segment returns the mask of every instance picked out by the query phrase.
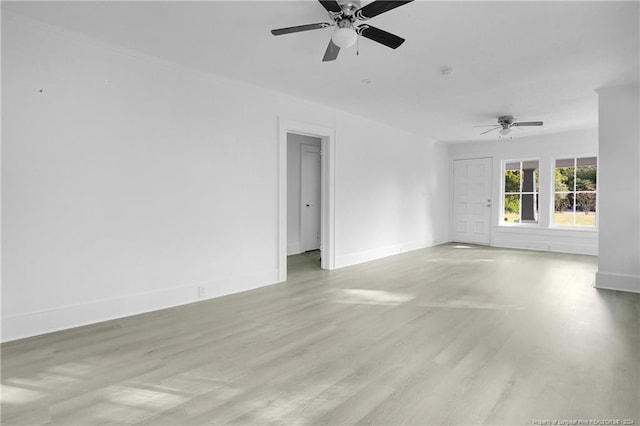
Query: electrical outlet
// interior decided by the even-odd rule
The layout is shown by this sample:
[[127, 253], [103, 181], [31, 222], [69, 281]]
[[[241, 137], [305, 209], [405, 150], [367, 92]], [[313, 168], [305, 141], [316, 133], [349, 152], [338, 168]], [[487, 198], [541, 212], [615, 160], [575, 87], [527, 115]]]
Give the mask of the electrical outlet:
[[205, 298], [206, 296], [206, 288], [202, 286], [199, 286], [198, 289], [198, 298]]

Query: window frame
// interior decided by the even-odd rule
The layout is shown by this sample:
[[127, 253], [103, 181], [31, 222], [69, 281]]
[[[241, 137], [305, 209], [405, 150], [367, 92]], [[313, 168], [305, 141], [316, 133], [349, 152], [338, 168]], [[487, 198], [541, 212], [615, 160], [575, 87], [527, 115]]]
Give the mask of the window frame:
[[[500, 208], [498, 212], [499, 216], [498, 225], [505, 227], [518, 227], [541, 228], [540, 197], [541, 189], [540, 185], [541, 181], [542, 161], [540, 158], [519, 158], [517, 159], [505, 159], [501, 161], [500, 188]], [[505, 201], [506, 195], [519, 195], [519, 206], [520, 210], [518, 215], [521, 221], [522, 213], [522, 194], [533, 195], [536, 206], [535, 210], [536, 222], [507, 222], [504, 220], [505, 212]], [[520, 177], [519, 188], [519, 192], [506, 192], [506, 188], [505, 177], [507, 164], [519, 162]], [[534, 192], [522, 191], [523, 180], [523, 163], [533, 162], [537, 162], [537, 181], [534, 185]]]
[[[550, 215], [549, 228], [576, 231], [599, 231], [599, 189], [598, 182], [599, 178], [598, 174], [599, 170], [599, 156], [596, 154], [581, 154], [579, 155], [568, 155], [553, 157], [551, 160], [551, 180]], [[556, 195], [559, 191], [556, 191], [556, 181], [555, 177], [558, 160], [573, 160], [573, 166], [568, 166], [574, 168], [574, 187], [572, 191], [562, 191], [559, 193], [573, 194], [574, 198], [573, 215], [573, 225], [555, 224], [555, 211]], [[577, 212], [575, 209], [575, 197], [577, 193], [594, 193], [596, 197], [595, 210], [595, 223], [593, 226], [587, 225], [576, 225], [576, 218]], [[585, 159], [588, 158], [595, 158], [596, 174], [596, 187], [595, 191], [578, 191], [576, 182], [577, 168], [577, 163], [579, 159]]]

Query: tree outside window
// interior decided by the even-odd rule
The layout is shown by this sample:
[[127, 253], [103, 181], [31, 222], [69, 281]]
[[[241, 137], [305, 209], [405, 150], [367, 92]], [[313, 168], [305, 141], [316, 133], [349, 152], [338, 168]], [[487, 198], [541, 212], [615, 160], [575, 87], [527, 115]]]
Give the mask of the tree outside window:
[[555, 178], [554, 224], [561, 226], [575, 226], [596, 227], [597, 177], [597, 157], [586, 157], [582, 158], [556, 159]]

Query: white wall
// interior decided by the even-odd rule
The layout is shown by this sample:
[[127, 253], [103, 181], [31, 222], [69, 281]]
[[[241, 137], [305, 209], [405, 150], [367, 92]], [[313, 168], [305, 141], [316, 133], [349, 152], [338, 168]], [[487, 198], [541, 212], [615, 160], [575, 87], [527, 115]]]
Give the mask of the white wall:
[[322, 142], [320, 138], [292, 133], [288, 133], [287, 136], [287, 255], [302, 253], [300, 237], [300, 228], [301, 226], [300, 217], [301, 175], [301, 146], [302, 144], [320, 147]]
[[[556, 228], [551, 225], [553, 191], [554, 159], [596, 155], [598, 151], [598, 129], [591, 129], [548, 135], [526, 137], [517, 133], [512, 139], [504, 139], [450, 144], [449, 150], [451, 162], [457, 159], [493, 157], [492, 214], [492, 230], [491, 245], [501, 247], [518, 248], [598, 255], [598, 229], [578, 229]], [[538, 159], [540, 163], [540, 201], [539, 224], [504, 225], [502, 221], [501, 202], [501, 189], [502, 179], [501, 168], [504, 160], [517, 160], [520, 159]]]
[[599, 155], [600, 231], [598, 269], [596, 280], [596, 287], [627, 291], [640, 292], [640, 184], [640, 132], [639, 123], [640, 115], [638, 86], [605, 88], [598, 90], [600, 151]]
[[448, 241], [449, 215], [449, 204], [447, 156], [447, 144], [431, 141], [372, 122], [360, 127], [348, 126], [358, 118], [347, 114], [338, 116], [336, 135], [338, 142], [348, 140], [348, 144], [342, 143], [337, 146], [336, 179], [336, 234], [340, 236], [336, 241], [336, 266], [341, 267]]
[[195, 301], [201, 286], [213, 297], [274, 283], [278, 276], [278, 119], [283, 118], [328, 126], [336, 130], [336, 265], [342, 266], [447, 240], [448, 226], [447, 153], [446, 146], [363, 118], [259, 88], [204, 74], [5, 13], [2, 17], [2, 141], [2, 234], [3, 238], [2, 335], [3, 341]]

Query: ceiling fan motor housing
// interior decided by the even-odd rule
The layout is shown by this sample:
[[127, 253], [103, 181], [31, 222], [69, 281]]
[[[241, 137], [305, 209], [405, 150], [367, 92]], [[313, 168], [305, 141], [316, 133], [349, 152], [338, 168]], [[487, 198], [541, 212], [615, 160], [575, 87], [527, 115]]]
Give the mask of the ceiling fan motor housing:
[[498, 117], [498, 124], [504, 128], [505, 129], [509, 128], [515, 121], [514, 117], [510, 115], [506, 115], [508, 116], [502, 116]]
[[348, 18], [344, 18], [337, 21], [337, 24], [338, 28], [353, 28], [353, 22]]
[[343, 12], [342, 15], [345, 17], [352, 17], [356, 10], [360, 9], [362, 3], [358, 0], [337, 0], [337, 2], [340, 6]]

